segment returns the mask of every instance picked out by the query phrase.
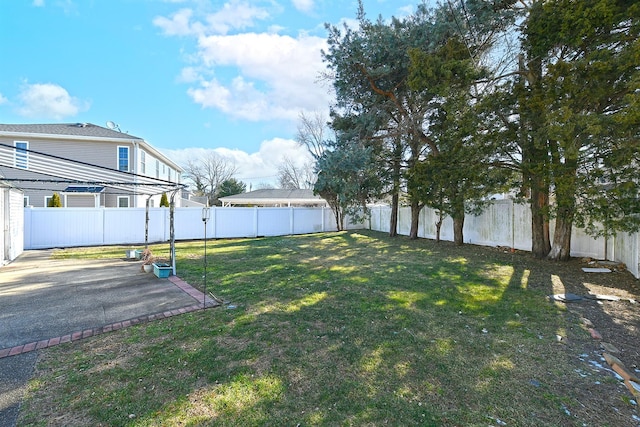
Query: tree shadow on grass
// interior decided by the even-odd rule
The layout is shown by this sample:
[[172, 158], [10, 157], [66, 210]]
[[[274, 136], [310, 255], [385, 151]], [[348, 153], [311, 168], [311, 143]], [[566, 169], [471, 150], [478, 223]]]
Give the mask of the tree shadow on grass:
[[[80, 351], [67, 371], [75, 374], [60, 390], [90, 396], [90, 416], [97, 422], [121, 425], [343, 425], [483, 425], [499, 419], [511, 425], [578, 425], [586, 419], [566, 416], [565, 408], [573, 409], [572, 388], [586, 384], [574, 370], [567, 344], [557, 340], [556, 335], [569, 330], [569, 341], [585, 331], [559, 307], [544, 298], [553, 291], [554, 275], [569, 280], [554, 269], [556, 264], [539, 263], [522, 255], [503, 254], [487, 248], [459, 247], [422, 240], [390, 239], [380, 233], [358, 231], [291, 238], [261, 239], [257, 242], [222, 242], [225, 251], [211, 253], [221, 261], [212, 270], [225, 294], [238, 306], [235, 310], [220, 308], [173, 318], [127, 331], [126, 337], [91, 354], [91, 343], [79, 343]], [[80, 411], [88, 405], [82, 401], [62, 404], [63, 411]], [[119, 363], [113, 364], [113, 355], [120, 355]], [[51, 381], [60, 372], [51, 371]]]

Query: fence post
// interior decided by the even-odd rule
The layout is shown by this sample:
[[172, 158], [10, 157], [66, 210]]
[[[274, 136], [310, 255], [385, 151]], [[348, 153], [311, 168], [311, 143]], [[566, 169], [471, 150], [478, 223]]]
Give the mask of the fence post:
[[105, 209], [104, 207], [100, 208], [99, 208], [101, 213], [102, 223], [102, 236], [101, 241], [102, 239], [102, 243], [104, 246], [106, 239], [106, 230], [107, 228], [106, 223], [107, 221]]
[[254, 237], [257, 237], [258, 235], [258, 225], [259, 227], [258, 220], [258, 206], [254, 207]]
[[213, 236], [212, 236], [214, 239], [217, 238], [217, 222], [216, 218], [217, 206], [215, 206], [211, 208], [211, 213], [212, 213], [211, 217], [213, 220], [212, 222]]
[[512, 241], [511, 248], [513, 250], [515, 250], [515, 211], [514, 200], [510, 198], [511, 219], [511, 243]]
[[637, 267], [635, 276], [640, 279], [640, 232], [636, 232], [635, 234], [636, 238], [635, 250], [634, 259], [637, 263]]
[[290, 217], [290, 233], [288, 234], [293, 235], [294, 233], [294, 209], [293, 207], [289, 207]]

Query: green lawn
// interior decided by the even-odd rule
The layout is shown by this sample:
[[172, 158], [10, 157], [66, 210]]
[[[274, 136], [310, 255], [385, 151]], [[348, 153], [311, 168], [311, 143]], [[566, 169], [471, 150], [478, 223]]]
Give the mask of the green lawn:
[[[21, 415], [20, 425], [200, 426], [431, 425], [505, 425], [514, 426], [581, 425], [585, 420], [566, 412], [580, 406], [571, 390], [584, 385], [555, 334], [588, 334], [558, 306], [545, 300], [551, 289], [550, 275], [541, 267], [529, 268], [532, 259], [526, 254], [506, 254], [490, 248], [461, 247], [425, 240], [392, 239], [381, 233], [362, 231], [252, 239], [208, 241], [208, 290], [234, 305], [181, 315], [43, 351]], [[203, 284], [203, 242], [186, 242], [177, 244], [177, 275], [198, 288]], [[121, 247], [61, 251], [57, 257], [123, 256]], [[167, 244], [152, 247], [155, 254], [168, 254]]]

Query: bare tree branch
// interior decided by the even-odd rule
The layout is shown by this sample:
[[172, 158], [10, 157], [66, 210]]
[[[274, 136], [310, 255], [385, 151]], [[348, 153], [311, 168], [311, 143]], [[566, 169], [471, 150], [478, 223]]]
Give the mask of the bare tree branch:
[[307, 163], [299, 167], [295, 165], [291, 159], [285, 156], [278, 168], [278, 179], [279, 187], [283, 189], [312, 189], [317, 178], [315, 174], [311, 163]]
[[237, 170], [237, 166], [229, 159], [221, 156], [214, 152], [210, 152], [205, 156], [201, 158], [188, 160], [184, 168], [185, 177], [194, 184], [196, 194], [203, 196], [207, 196], [210, 205], [216, 205], [220, 187], [223, 182], [233, 177]]
[[325, 137], [325, 131], [327, 128], [327, 120], [321, 113], [316, 112], [311, 116], [306, 115], [303, 111], [299, 116], [300, 121], [297, 130], [296, 141], [307, 148], [308, 152], [317, 160], [321, 156], [324, 151], [326, 146]]

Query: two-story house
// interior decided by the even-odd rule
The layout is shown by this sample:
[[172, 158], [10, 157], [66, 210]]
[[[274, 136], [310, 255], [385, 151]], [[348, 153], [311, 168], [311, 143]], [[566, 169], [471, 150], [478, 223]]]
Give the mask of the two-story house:
[[[182, 168], [143, 139], [117, 130], [86, 123], [63, 123], [59, 124], [0, 124], [0, 179], [4, 178], [23, 190], [25, 206], [46, 207], [54, 192], [59, 193], [63, 207], [145, 207], [148, 198], [151, 206], [159, 206], [162, 193], [179, 187]], [[180, 192], [174, 200], [179, 207]]]

